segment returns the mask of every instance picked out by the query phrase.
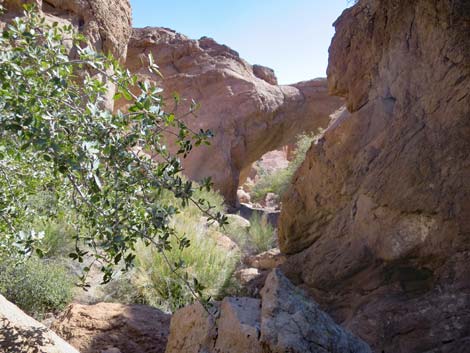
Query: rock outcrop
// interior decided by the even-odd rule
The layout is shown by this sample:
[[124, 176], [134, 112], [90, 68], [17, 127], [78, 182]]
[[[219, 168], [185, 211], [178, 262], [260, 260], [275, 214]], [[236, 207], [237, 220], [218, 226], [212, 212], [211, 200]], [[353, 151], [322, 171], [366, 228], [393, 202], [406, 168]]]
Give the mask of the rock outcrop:
[[96, 1], [90, 0], [1, 0], [0, 3], [5, 7], [7, 11], [3, 18], [10, 18], [22, 14], [22, 5], [26, 3], [34, 3], [38, 8], [50, 22], [56, 21], [63, 24], [70, 24], [78, 31], [84, 34], [89, 40], [96, 50], [106, 53], [112, 53], [116, 58], [125, 59], [127, 51], [127, 46], [131, 32], [131, 10], [129, 0], [100, 0]]
[[[209, 129], [216, 133], [211, 145], [195, 149], [183, 163], [186, 174], [195, 181], [211, 175], [217, 189], [223, 194], [227, 203], [233, 206], [237, 205], [237, 189], [243, 178], [248, 175], [251, 164], [267, 152], [291, 143], [297, 134], [306, 131], [313, 131], [328, 124], [330, 114], [342, 105], [342, 100], [328, 95], [325, 78], [300, 83], [290, 86], [277, 86], [273, 71], [260, 66], [251, 66], [239, 56], [237, 52], [208, 38], [204, 37], [199, 40], [190, 40], [185, 36], [164, 28], [134, 29], [128, 48], [127, 65], [130, 71], [163, 87], [165, 96], [171, 101], [173, 93], [177, 92], [181, 98], [176, 112], [181, 115], [188, 111], [193, 99], [201, 106], [197, 113], [198, 119], [191, 116], [184, 120], [193, 129]], [[152, 53], [164, 77], [163, 81], [156, 75], [150, 73], [145, 67], [148, 53]], [[126, 102], [121, 102], [121, 108]], [[171, 104], [166, 110], [171, 110]]]
[[320, 310], [317, 304], [307, 299], [303, 292], [293, 286], [279, 270], [272, 270], [261, 293], [262, 299], [244, 298], [226, 298], [215, 307], [207, 311], [198, 303], [184, 308], [176, 312], [172, 318], [169, 338], [166, 353], [234, 353], [238, 352], [251, 353], [371, 353], [370, 348], [363, 342], [355, 337], [350, 333], [334, 323], [328, 315]]
[[[0, 16], [0, 30], [4, 24], [14, 18], [23, 14], [23, 9], [22, 5], [26, 3], [34, 4], [49, 23], [57, 22], [62, 25], [71, 25], [75, 31], [82, 33], [86, 36], [91, 46], [99, 52], [110, 53], [123, 62], [126, 57], [128, 43], [131, 33], [131, 9], [129, 0], [0, 0], [0, 5], [4, 6], [6, 11], [5, 14]], [[109, 91], [106, 96], [105, 107], [112, 109], [114, 102], [113, 97], [115, 90], [114, 85], [108, 84]]]
[[5, 353], [79, 353], [78, 351], [46, 327], [27, 315], [13, 304], [0, 295], [0, 352]]
[[104, 352], [115, 353], [163, 353], [165, 349], [169, 332], [170, 316], [152, 307], [141, 305], [127, 305], [111, 303], [101, 303], [92, 305], [71, 304], [52, 326], [54, 330], [82, 353], [100, 353]]
[[309, 150], [306, 160], [296, 174], [291, 190], [285, 194], [280, 222], [280, 249], [290, 255], [283, 269], [294, 282], [303, 285], [334, 318], [370, 344], [374, 351], [384, 353], [451, 352], [467, 352], [470, 346], [470, 68], [470, 2], [463, 0], [449, 1], [427, 0], [361, 0], [335, 21], [336, 34], [331, 44], [328, 75], [330, 93], [346, 98], [348, 111], [343, 112], [328, 129], [318, 143]]

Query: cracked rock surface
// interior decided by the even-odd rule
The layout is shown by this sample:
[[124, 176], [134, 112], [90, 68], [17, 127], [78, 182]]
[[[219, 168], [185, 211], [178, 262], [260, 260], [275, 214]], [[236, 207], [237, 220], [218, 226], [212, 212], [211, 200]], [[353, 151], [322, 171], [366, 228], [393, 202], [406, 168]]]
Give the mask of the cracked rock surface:
[[336, 323], [299, 289], [294, 286], [279, 270], [273, 270], [268, 276], [261, 294], [262, 299], [244, 298], [226, 298], [208, 313], [199, 303], [183, 308], [176, 312], [172, 319], [166, 353], [328, 353], [371, 353], [369, 346]]
[[289, 256], [282, 268], [289, 278], [309, 291], [316, 301], [339, 322], [370, 344], [373, 350], [380, 353], [467, 352], [470, 346], [470, 74], [469, 58], [470, 2], [463, 0], [449, 1], [427, 0], [362, 0], [347, 10], [335, 23], [336, 31], [329, 52], [328, 82], [330, 93], [346, 98], [347, 110], [337, 116], [318, 143], [309, 150], [305, 161], [294, 177], [293, 185], [285, 195], [280, 220], [280, 250]]

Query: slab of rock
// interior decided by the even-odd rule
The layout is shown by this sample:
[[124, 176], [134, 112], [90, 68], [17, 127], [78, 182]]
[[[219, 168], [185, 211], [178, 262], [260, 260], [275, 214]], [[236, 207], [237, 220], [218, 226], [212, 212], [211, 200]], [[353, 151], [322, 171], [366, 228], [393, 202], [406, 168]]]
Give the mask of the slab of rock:
[[318, 304], [308, 299], [302, 291], [297, 288], [278, 270], [273, 270], [266, 279], [266, 283], [261, 292], [262, 301], [261, 318], [261, 341], [264, 347], [269, 347], [266, 351], [272, 353], [328, 353], [372, 353], [368, 345], [335, 323], [330, 316], [321, 310]]
[[306, 297], [299, 289], [295, 288], [279, 270], [273, 270], [270, 274], [262, 291], [262, 300], [250, 298], [226, 298], [217, 306], [218, 312], [209, 313], [198, 303], [182, 309], [176, 312], [172, 319], [170, 334], [166, 353], [327, 353], [371, 353], [370, 348], [366, 344], [338, 325], [325, 313], [320, 310], [318, 305]]
[[171, 316], [151, 307], [142, 305], [127, 305], [112, 303], [101, 303], [92, 305], [71, 304], [57, 320], [52, 327], [60, 336], [83, 353], [101, 353], [105, 351], [125, 353], [160, 353], [165, 351]]
[[217, 337], [214, 349], [215, 352], [232, 352], [255, 353], [263, 353], [259, 344], [260, 330], [260, 300], [251, 298], [226, 298], [221, 302], [220, 313], [220, 317], [217, 321]]
[[346, 98], [348, 110], [339, 115], [317, 143], [308, 151], [306, 159], [294, 177], [294, 182], [282, 201], [279, 235], [280, 250], [290, 255], [283, 269], [290, 278], [307, 289], [334, 318], [371, 344], [374, 351], [387, 353], [434, 352], [462, 352], [469, 348], [470, 332], [470, 68], [467, 61], [470, 56], [469, 28], [470, 5], [468, 1], [416, 0], [362, 0], [345, 11], [335, 24], [336, 32], [330, 48], [328, 79], [330, 92]]
[[37, 321], [25, 314], [23, 311], [0, 295], [0, 352], [5, 353], [78, 353], [78, 351], [53, 332]]
[[[172, 100], [173, 93], [177, 92], [181, 98], [176, 113], [181, 115], [187, 112], [193, 99], [201, 106], [195, 119], [192, 115], [184, 120], [193, 129], [210, 129], [216, 134], [210, 146], [198, 147], [183, 161], [184, 173], [194, 180], [200, 180], [205, 177], [211, 176], [216, 188], [221, 191], [227, 203], [234, 207], [238, 206], [237, 190], [242, 181], [241, 175], [248, 175], [252, 164], [267, 152], [274, 150], [292, 142], [299, 133], [306, 131], [315, 131], [320, 127], [327, 127], [329, 115], [343, 104], [341, 98], [328, 96], [326, 79], [319, 79], [303, 82], [290, 86], [275, 86], [275, 77], [271, 70], [257, 66], [253, 67], [240, 57], [237, 52], [206, 37], [196, 40], [192, 40], [183, 35], [165, 28], [145, 28], [134, 30], [129, 46], [126, 65], [131, 72], [138, 74], [141, 78], [156, 82], [163, 87], [165, 96]], [[165, 79], [150, 73], [145, 67], [148, 53], [152, 53]], [[127, 102], [121, 101], [118, 107], [125, 108]]]

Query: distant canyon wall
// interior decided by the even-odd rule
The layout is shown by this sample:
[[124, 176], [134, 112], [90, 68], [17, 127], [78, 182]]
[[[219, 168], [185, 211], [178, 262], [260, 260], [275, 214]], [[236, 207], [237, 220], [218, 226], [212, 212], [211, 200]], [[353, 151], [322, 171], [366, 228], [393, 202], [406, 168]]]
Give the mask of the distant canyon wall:
[[[182, 98], [176, 112], [180, 116], [188, 111], [192, 100], [200, 105], [196, 119], [193, 115], [184, 119], [192, 129], [211, 129], [215, 135], [210, 145], [194, 149], [183, 162], [184, 172], [192, 180], [200, 180], [208, 176], [212, 177], [216, 188], [220, 191], [229, 205], [236, 206], [238, 202], [236, 192], [240, 182], [247, 173], [252, 163], [260, 158], [265, 153], [292, 142], [297, 134], [313, 131], [328, 125], [329, 115], [343, 104], [342, 98], [328, 96], [326, 79], [319, 79], [303, 82], [289, 86], [278, 86], [276, 77], [271, 69], [257, 65], [252, 66], [240, 57], [237, 52], [206, 37], [196, 40], [192, 40], [183, 35], [164, 28], [135, 29], [129, 44], [127, 59], [127, 67], [142, 78], [161, 84], [168, 105], [167, 110], [172, 108], [171, 102], [173, 93], [177, 93]], [[147, 56], [152, 53], [164, 77], [163, 79], [146, 70]], [[126, 102], [122, 101], [116, 106], [123, 109]]]

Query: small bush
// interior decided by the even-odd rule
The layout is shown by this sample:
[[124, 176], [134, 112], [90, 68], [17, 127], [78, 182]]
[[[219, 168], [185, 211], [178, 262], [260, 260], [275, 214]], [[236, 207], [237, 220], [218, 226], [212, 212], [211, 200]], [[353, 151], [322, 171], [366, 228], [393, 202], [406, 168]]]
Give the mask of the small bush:
[[[239, 253], [235, 251], [230, 251], [218, 245], [216, 239], [220, 235], [217, 226], [208, 226], [196, 206], [189, 206], [183, 210], [172, 219], [172, 224], [175, 228], [179, 236], [185, 236], [191, 243], [190, 247], [182, 249], [178, 247], [176, 236], [169, 239], [173, 248], [165, 253], [169, 262], [173, 264], [183, 262], [185, 267], [176, 274], [171, 270], [162, 254], [152, 247], [147, 247], [141, 243], [136, 246], [136, 265], [131, 275], [118, 279], [109, 285], [106, 290], [108, 294], [107, 300], [125, 302], [143, 303], [157, 307], [166, 312], [172, 312], [183, 306], [193, 302], [194, 298], [189, 288], [181, 285], [180, 275], [186, 276], [189, 283], [193, 284], [193, 279], [197, 278], [198, 282], [204, 286], [203, 292], [204, 296], [218, 297], [224, 290], [232, 275], [239, 260]], [[214, 192], [199, 191], [198, 196], [210, 201], [212, 205], [217, 205], [220, 211], [223, 200], [221, 196]], [[171, 204], [176, 202], [168, 193], [161, 196], [161, 202]]]
[[295, 156], [289, 164], [287, 168], [278, 170], [272, 173], [267, 173], [262, 170], [258, 170], [260, 178], [256, 184], [255, 184], [250, 192], [252, 201], [256, 202], [260, 202], [264, 201], [268, 193], [273, 193], [282, 196], [287, 189], [295, 172], [303, 162], [306, 154], [312, 143], [315, 140], [316, 136], [309, 134], [302, 134], [297, 137]]
[[0, 264], [0, 293], [17, 305], [28, 314], [40, 320], [46, 312], [56, 312], [61, 310], [71, 301], [72, 297], [73, 283], [72, 278], [67, 272], [63, 264], [53, 261], [41, 260], [33, 257], [21, 263], [17, 263], [12, 259], [3, 259]]
[[246, 228], [234, 225], [229, 223], [225, 228], [225, 231], [230, 238], [241, 248], [243, 253], [248, 254], [260, 253], [268, 250], [276, 246], [276, 236], [274, 227], [267, 221], [267, 217], [254, 213], [250, 219], [250, 227]]
[[254, 213], [250, 220], [251, 224], [249, 230], [249, 241], [252, 245], [256, 253], [260, 253], [268, 250], [275, 247], [276, 243], [274, 227], [268, 222], [266, 216], [261, 216], [255, 213]]

